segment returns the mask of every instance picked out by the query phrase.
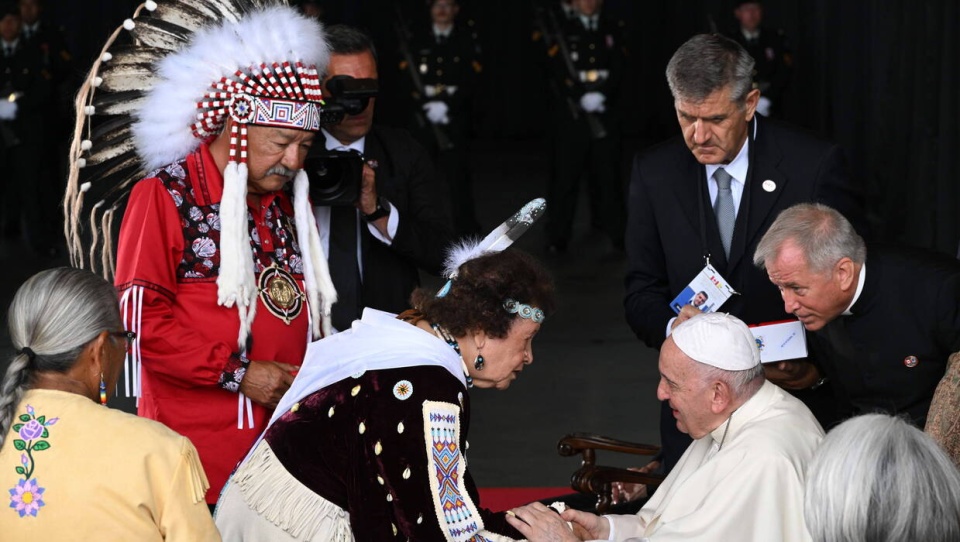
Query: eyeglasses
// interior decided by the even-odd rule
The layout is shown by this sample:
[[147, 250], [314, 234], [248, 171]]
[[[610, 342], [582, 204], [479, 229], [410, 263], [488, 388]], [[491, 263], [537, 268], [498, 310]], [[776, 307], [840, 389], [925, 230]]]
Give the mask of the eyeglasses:
[[120, 337], [124, 338], [126, 342], [126, 347], [128, 351], [132, 349], [133, 344], [137, 337], [137, 333], [132, 331], [118, 331], [109, 333], [111, 336]]

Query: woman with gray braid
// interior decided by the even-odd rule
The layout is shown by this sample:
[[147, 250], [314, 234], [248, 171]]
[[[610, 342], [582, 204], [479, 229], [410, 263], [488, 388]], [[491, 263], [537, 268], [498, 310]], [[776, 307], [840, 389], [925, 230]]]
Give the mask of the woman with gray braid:
[[19, 288], [8, 311], [8, 326], [15, 353], [0, 389], [0, 494], [9, 495], [8, 507], [0, 505], [0, 529], [5, 539], [88, 540], [92, 539], [215, 541], [220, 539], [203, 499], [208, 483], [192, 443], [159, 423], [107, 408], [107, 391], [115, 387], [129, 343], [137, 336], [122, 329], [115, 288], [90, 272], [67, 267], [39, 272]]

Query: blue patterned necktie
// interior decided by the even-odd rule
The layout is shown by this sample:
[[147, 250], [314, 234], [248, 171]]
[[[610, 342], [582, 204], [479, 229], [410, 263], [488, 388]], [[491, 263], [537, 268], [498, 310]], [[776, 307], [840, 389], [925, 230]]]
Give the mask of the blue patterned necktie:
[[732, 178], [723, 168], [719, 168], [715, 172], [713, 176], [718, 185], [718, 193], [714, 208], [718, 227], [725, 254], [729, 257], [735, 221], [735, 212], [731, 184]]

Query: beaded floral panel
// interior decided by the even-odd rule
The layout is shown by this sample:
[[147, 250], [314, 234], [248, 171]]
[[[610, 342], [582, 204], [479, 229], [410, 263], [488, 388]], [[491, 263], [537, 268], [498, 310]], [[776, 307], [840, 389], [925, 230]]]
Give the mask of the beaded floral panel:
[[45, 506], [44, 493], [46, 488], [40, 487], [39, 482], [35, 475], [37, 469], [36, 454], [51, 448], [48, 439], [50, 434], [48, 428], [56, 424], [59, 418], [48, 419], [43, 415], [38, 416], [34, 408], [30, 405], [26, 405], [26, 411], [18, 416], [17, 422], [12, 427], [14, 437], [12, 442], [14, 449], [21, 452], [19, 464], [14, 469], [18, 477], [16, 484], [9, 490], [10, 498], [9, 507], [22, 518], [37, 516], [41, 507]]

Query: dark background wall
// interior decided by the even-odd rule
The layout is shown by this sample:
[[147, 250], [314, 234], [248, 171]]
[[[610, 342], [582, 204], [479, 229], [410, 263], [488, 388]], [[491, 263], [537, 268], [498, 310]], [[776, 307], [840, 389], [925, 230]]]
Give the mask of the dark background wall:
[[[929, 247], [955, 255], [960, 237], [958, 174], [960, 170], [960, 67], [960, 10], [955, 0], [787, 0], [765, 2], [767, 26], [785, 30], [795, 53], [794, 79], [784, 105], [784, 117], [841, 143], [848, 154], [852, 174], [863, 181], [877, 239]], [[677, 133], [671, 100], [662, 73], [674, 49], [694, 33], [731, 27], [733, 2], [716, 0], [607, 0], [605, 12], [625, 21], [630, 47], [630, 73], [622, 90], [623, 120], [633, 149]], [[484, 50], [484, 78], [477, 127], [478, 138], [518, 140], [532, 145], [546, 133], [545, 87], [539, 50], [531, 43], [533, 0], [462, 0], [462, 17], [474, 19]], [[66, 27], [80, 67], [86, 67], [108, 33], [133, 11], [130, 0], [47, 0], [47, 13]], [[422, 0], [387, 1], [383, 0], [320, 1], [326, 6], [328, 20], [347, 22], [368, 28], [380, 44], [382, 88], [393, 88], [398, 76], [392, 31], [398, 7], [411, 19], [426, 11]], [[401, 102], [386, 93], [380, 104], [382, 122], [399, 123]]]

